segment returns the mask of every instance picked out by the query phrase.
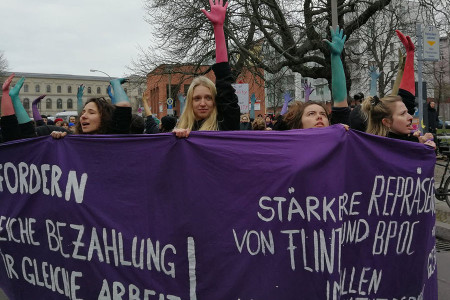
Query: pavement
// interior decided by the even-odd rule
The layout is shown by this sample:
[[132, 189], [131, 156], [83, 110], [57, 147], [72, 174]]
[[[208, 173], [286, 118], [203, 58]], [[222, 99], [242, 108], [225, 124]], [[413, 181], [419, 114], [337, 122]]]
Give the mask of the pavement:
[[[441, 239], [445, 240], [450, 241], [450, 208], [445, 201], [436, 200], [436, 236]], [[441, 166], [436, 165], [435, 170], [435, 186], [438, 187], [443, 174], [445, 168]], [[446, 162], [443, 160], [438, 160], [442, 163]]]

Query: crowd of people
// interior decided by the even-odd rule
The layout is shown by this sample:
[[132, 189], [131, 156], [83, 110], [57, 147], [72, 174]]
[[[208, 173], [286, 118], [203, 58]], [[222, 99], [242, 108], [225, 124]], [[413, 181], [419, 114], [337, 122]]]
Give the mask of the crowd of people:
[[43, 95], [34, 100], [32, 106], [33, 120], [29, 117], [20, 100], [19, 92], [26, 78], [22, 78], [10, 89], [14, 74], [9, 77], [2, 86], [1, 117], [0, 122], [2, 142], [45, 135], [50, 135], [57, 140], [69, 134], [153, 134], [172, 132], [179, 138], [188, 138], [191, 131], [204, 130], [208, 131], [239, 130], [283, 130], [321, 128], [336, 124], [343, 124], [346, 129], [350, 128], [385, 137], [422, 143], [435, 148], [432, 134], [428, 133], [422, 136], [412, 128], [412, 115], [415, 109], [414, 46], [409, 36], [404, 36], [399, 30], [395, 31], [406, 49], [406, 58], [396, 81], [397, 86], [390, 95], [380, 98], [376, 96], [365, 97], [362, 93], [355, 94], [354, 99], [357, 104], [353, 110], [349, 106], [347, 96], [346, 80], [341, 58], [346, 38], [341, 27], [331, 28], [331, 41], [325, 40], [330, 50], [333, 105], [330, 112], [322, 102], [308, 101], [313, 89], [310, 84], [304, 84], [306, 102], [294, 101], [287, 92], [284, 96], [285, 100], [281, 113], [277, 117], [260, 115], [253, 120], [248, 114], [241, 115], [237, 97], [232, 85], [235, 81], [231, 72], [223, 27], [228, 4], [219, 0], [211, 2], [210, 11], [202, 10], [214, 29], [216, 61], [212, 68], [216, 78], [216, 83], [203, 76], [195, 78], [187, 91], [184, 109], [179, 120], [172, 116], [166, 116], [160, 120], [154, 117], [147, 102], [143, 101], [146, 119], [136, 115], [132, 115], [131, 104], [122, 86], [126, 80], [122, 78], [111, 80], [108, 90], [110, 101], [102, 97], [88, 99], [86, 103], [82, 102], [84, 85], [80, 85], [77, 95], [79, 112], [78, 116], [71, 116], [69, 120], [56, 119], [53, 124], [44, 116], [39, 114], [37, 104], [46, 96]]

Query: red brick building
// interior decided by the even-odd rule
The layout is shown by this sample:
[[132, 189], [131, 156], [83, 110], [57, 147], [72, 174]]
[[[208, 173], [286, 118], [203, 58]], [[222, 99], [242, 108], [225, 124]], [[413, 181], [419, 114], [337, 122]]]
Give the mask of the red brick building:
[[[205, 76], [215, 82], [215, 77], [210, 65], [204, 65], [200, 66], [192, 65], [160, 65], [147, 75], [147, 89], [144, 93], [143, 100], [148, 102], [153, 114], [156, 114], [159, 119], [167, 114], [167, 98], [173, 98], [173, 114], [177, 117], [181, 116], [180, 105], [178, 98], [178, 94], [182, 94], [186, 96], [189, 86], [194, 77], [191, 73], [203, 74], [206, 72]], [[255, 76], [249, 71], [245, 71], [237, 78], [236, 83], [249, 83], [249, 95], [255, 94], [257, 101], [255, 107], [255, 117], [259, 114], [265, 114], [265, 97], [264, 80], [259, 77]]]

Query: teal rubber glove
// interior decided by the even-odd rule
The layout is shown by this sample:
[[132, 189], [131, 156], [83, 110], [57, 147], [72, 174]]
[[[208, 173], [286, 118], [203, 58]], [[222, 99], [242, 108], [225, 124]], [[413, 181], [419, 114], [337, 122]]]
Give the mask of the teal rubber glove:
[[85, 86], [82, 84], [78, 87], [77, 94], [77, 107], [78, 115], [80, 115], [83, 109], [83, 95]]
[[184, 110], [186, 99], [182, 94], [178, 94], [178, 99], [180, 103], [180, 116], [184, 111]]
[[111, 99], [113, 105], [124, 106], [131, 106], [131, 103], [127, 95], [122, 86], [122, 84], [128, 81], [127, 79], [123, 78], [117, 78], [119, 79], [114, 79], [110, 81], [110, 83], [112, 87], [114, 95], [113, 99]]
[[15, 113], [16, 116], [19, 124], [24, 124], [30, 122], [31, 120], [28, 114], [24, 108], [20, 99], [19, 96], [20, 89], [21, 89], [26, 78], [22, 77], [16, 84], [13, 89], [10, 90], [9, 94], [11, 98], [14, 107]]
[[377, 72], [375, 67], [374, 66], [370, 66], [372, 67], [369, 67], [369, 75], [371, 79], [370, 86], [370, 95], [372, 96], [376, 96], [377, 94], [377, 81], [379, 77], [382, 72], [379, 73]]
[[284, 115], [288, 110], [288, 106], [289, 102], [293, 100], [293, 99], [288, 91], [285, 91], [284, 96], [284, 102], [280, 115]]
[[330, 27], [332, 41], [325, 40], [328, 44], [330, 48], [331, 56], [332, 83], [332, 91], [333, 99], [335, 104], [341, 104], [347, 103], [347, 93], [345, 73], [341, 59], [341, 54], [343, 50], [345, 41], [346, 39], [346, 35], [343, 35], [343, 30], [337, 26], [335, 31]]
[[255, 93], [252, 93], [251, 97], [250, 101], [251, 99], [250, 115], [250, 119], [255, 119], [255, 111], [254, 106], [255, 108], [256, 98]]

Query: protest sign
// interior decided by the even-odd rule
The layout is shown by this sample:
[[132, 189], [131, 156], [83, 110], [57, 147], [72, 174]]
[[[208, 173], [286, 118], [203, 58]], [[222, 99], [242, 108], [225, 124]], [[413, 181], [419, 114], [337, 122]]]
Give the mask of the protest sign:
[[339, 125], [326, 128], [275, 132], [192, 132], [188, 139], [177, 139], [171, 134], [124, 136], [68, 136], [60, 141], [45, 137], [0, 144], [0, 286], [11, 299], [279, 299], [430, 299], [437, 300], [436, 257], [434, 238], [434, 151], [421, 144], [394, 140], [346, 130]]

